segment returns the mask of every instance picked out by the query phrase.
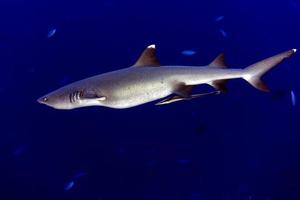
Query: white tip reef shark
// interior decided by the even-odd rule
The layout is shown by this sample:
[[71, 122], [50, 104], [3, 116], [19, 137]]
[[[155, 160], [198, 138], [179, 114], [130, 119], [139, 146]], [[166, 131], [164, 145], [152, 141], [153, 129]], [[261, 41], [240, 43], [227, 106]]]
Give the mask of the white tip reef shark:
[[[227, 80], [241, 78], [245, 80], [258, 89], [264, 91], [268, 91], [267, 86], [262, 82], [261, 78], [265, 73], [285, 59], [293, 55], [296, 51], [296, 49], [289, 50], [255, 63], [243, 69], [229, 69], [226, 67], [224, 55], [223, 53], [218, 56], [207, 66], [170, 66], [172, 65], [161, 66], [156, 56], [156, 50], [155, 45], [149, 45], [143, 52], [134, 65], [126, 68], [90, 77], [70, 84], [60, 88], [38, 99], [38, 102], [57, 109], [71, 109], [89, 106], [101, 106], [118, 109], [124, 109], [144, 104], [152, 101], [161, 100], [155, 105], [162, 105], [171, 103], [182, 100], [187, 100], [209, 95], [215, 95], [226, 90], [225, 84]], [[192, 91], [193, 87], [202, 84], [208, 84], [215, 88], [213, 92], [194, 94]]]

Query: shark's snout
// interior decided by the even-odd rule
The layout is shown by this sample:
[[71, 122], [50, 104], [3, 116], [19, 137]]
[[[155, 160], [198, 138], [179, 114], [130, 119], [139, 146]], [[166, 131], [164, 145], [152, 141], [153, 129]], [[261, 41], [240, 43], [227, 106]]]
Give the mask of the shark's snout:
[[44, 96], [45, 97], [41, 97], [37, 99], [37, 102], [41, 104], [46, 104], [48, 100], [48, 98]]
[[41, 104], [42, 102], [41, 98], [39, 98], [38, 97], [37, 102]]
[[58, 91], [58, 92], [50, 94], [48, 94], [37, 99], [36, 101], [40, 104], [44, 105], [57, 109], [71, 109], [76, 107], [78, 105], [74, 102], [70, 102], [70, 100], [69, 95], [65, 94], [64, 96], [61, 92], [62, 91]]

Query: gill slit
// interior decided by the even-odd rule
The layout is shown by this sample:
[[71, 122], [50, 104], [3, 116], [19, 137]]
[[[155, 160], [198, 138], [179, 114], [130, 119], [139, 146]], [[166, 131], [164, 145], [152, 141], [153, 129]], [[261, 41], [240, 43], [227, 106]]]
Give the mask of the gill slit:
[[83, 91], [78, 91], [70, 93], [69, 98], [70, 103], [75, 103], [80, 100], [80, 99], [83, 95]]

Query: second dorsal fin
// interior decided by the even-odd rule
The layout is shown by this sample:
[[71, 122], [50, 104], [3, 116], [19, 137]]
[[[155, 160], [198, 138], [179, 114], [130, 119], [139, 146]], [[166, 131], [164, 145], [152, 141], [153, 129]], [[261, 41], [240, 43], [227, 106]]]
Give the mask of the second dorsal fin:
[[137, 61], [133, 66], [133, 67], [137, 67], [150, 66], [157, 67], [161, 65], [156, 57], [156, 48], [154, 44], [151, 45], [149, 45], [143, 52]]
[[225, 57], [224, 53], [222, 53], [218, 55], [209, 65], [209, 66], [213, 67], [226, 68], [227, 66], [225, 61]]

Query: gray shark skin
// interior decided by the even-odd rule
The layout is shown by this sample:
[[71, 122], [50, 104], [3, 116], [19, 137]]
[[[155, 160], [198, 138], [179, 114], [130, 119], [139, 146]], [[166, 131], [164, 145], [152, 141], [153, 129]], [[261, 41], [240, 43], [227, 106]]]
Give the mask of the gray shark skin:
[[[296, 49], [289, 50], [258, 62], [243, 69], [227, 69], [224, 60], [224, 54], [220, 54], [212, 63], [207, 66], [161, 66], [158, 61], [155, 54], [155, 45], [150, 45], [144, 51], [136, 63], [130, 67], [98, 75], [69, 84], [42, 97], [37, 100], [39, 103], [44, 104], [57, 109], [71, 109], [89, 106], [102, 106], [119, 109], [129, 108], [164, 98], [161, 102], [156, 105], [163, 105], [182, 100], [187, 100], [204, 96], [218, 94], [222, 91], [226, 90], [225, 82], [230, 79], [242, 78], [249, 82], [254, 87], [263, 91], [268, 91], [267, 87], [260, 79], [262, 75], [285, 59], [296, 53]], [[200, 94], [192, 94], [192, 87], [201, 84], [208, 84], [216, 88], [215, 92]]]

